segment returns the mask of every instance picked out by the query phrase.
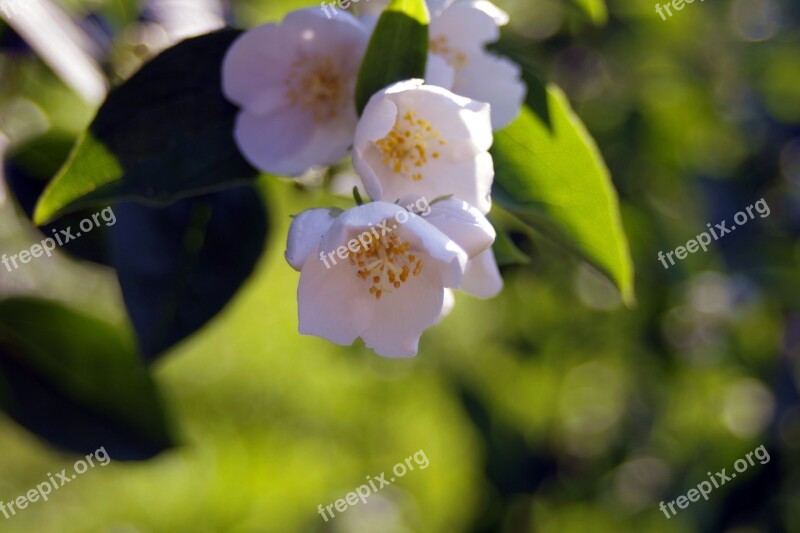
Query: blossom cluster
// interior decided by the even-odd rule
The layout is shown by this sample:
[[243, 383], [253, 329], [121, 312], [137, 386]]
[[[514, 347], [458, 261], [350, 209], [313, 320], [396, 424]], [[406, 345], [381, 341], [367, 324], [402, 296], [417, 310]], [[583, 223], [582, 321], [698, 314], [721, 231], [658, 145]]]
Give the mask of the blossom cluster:
[[[487, 299], [501, 291], [502, 281], [491, 247], [497, 234], [486, 216], [491, 208], [494, 165], [490, 154], [494, 131], [510, 123], [520, 111], [526, 90], [518, 66], [485, 50], [485, 46], [499, 38], [499, 27], [507, 23], [509, 16], [487, 1], [427, 0], [431, 16], [429, 54], [425, 79], [402, 80], [373, 95], [359, 119], [355, 105], [355, 82], [383, 1], [375, 0], [357, 17], [344, 12], [329, 20], [315, 8], [290, 12], [280, 24], [269, 24], [246, 31], [232, 46], [223, 62], [223, 91], [240, 109], [233, 134], [243, 155], [255, 167], [272, 174], [300, 177], [311, 168], [335, 164], [349, 156], [371, 201], [348, 210], [312, 209], [295, 216], [288, 235], [286, 259], [300, 274], [298, 293], [299, 332], [319, 336], [347, 346], [360, 337], [374, 352], [387, 357], [415, 356], [422, 332], [440, 321], [452, 309], [454, 288]], [[333, 268], [327, 268], [319, 258], [395, 218], [401, 210], [405, 221], [396, 231], [382, 233], [369, 247], [363, 247]], [[436, 198], [423, 213], [413, 208], [421, 198]]]

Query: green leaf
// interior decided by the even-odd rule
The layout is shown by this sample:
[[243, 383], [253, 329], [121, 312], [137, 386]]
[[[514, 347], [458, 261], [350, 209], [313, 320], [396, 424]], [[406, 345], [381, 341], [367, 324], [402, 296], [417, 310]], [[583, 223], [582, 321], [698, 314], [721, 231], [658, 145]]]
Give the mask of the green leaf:
[[493, 245], [493, 250], [497, 264], [501, 266], [527, 265], [531, 262], [529, 257], [519, 249], [510, 237], [506, 232], [498, 228], [496, 240]]
[[107, 323], [81, 314], [53, 302], [24, 298], [0, 302], [0, 406], [17, 422], [58, 446], [80, 453], [88, 453], [104, 445], [112, 457], [123, 459], [142, 459], [150, 457], [172, 445], [167, 422], [156, 387], [149, 373], [137, 356], [131, 339]]
[[519, 118], [506, 129], [496, 134], [493, 152], [496, 170], [496, 178], [493, 196], [498, 204], [521, 221], [564, 246], [594, 266], [615, 282], [628, 306], [634, 303], [633, 270], [627, 238], [622, 225], [618, 198], [605, 163], [594, 141], [572, 109], [562, 91], [552, 84], [541, 86], [531, 76], [528, 80], [530, 92], [528, 102], [537, 112], [526, 106]]
[[265, 247], [268, 231], [268, 216], [259, 192], [253, 187], [244, 186], [182, 200], [164, 210], [130, 203], [122, 203], [114, 207], [118, 220], [111, 230], [109, 246], [112, 263], [116, 268], [126, 307], [137, 334], [139, 347], [144, 358], [149, 362], [176, 344], [198, 331], [224, 308], [236, 294], [255, 269]]
[[356, 89], [356, 106], [360, 115], [372, 96], [393, 83], [415, 78], [424, 78], [426, 68], [429, 39], [429, 25], [430, 17], [425, 0], [393, 0], [382, 14], [373, 33], [359, 73]]
[[[14, 149], [13, 153], [6, 158], [4, 169], [8, 192], [13, 196], [24, 213], [31, 221], [36, 203], [44, 190], [48, 181], [66, 161], [77, 136], [53, 130], [42, 136], [27, 142]], [[109, 266], [106, 249], [107, 226], [99, 225], [89, 233], [82, 233], [82, 237], [63, 244], [58, 250], [79, 259]], [[53, 233], [70, 227], [77, 228], [81, 221], [91, 217], [96, 211], [87, 209], [70, 214], [59, 220], [57, 224], [38, 226], [40, 235], [37, 240], [51, 237]]]
[[153, 59], [130, 79], [111, 93], [66, 163], [48, 186], [38, 203], [33, 220], [39, 226], [60, 215], [86, 207], [109, 204], [121, 200], [132, 200], [159, 206], [169, 205], [179, 199], [224, 188], [238, 183], [251, 181], [258, 173], [241, 156], [233, 138], [233, 132], [237, 109], [224, 98], [221, 86], [221, 62], [228, 48], [241, 31], [225, 30], [182, 42]]
[[607, 6], [606, 5], [605, 0], [572, 0], [578, 9], [584, 13], [595, 26], [603, 26], [607, 22], [608, 16]]

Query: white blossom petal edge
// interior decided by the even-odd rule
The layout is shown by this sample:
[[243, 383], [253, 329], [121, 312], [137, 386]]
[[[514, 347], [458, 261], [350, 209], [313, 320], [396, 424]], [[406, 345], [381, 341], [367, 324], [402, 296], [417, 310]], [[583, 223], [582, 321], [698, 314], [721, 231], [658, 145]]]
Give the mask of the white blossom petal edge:
[[[459, 289], [481, 299], [488, 299], [497, 296], [503, 288], [503, 281], [491, 246], [496, 238], [496, 232], [488, 219], [472, 206], [458, 199], [451, 198], [434, 202], [423, 215], [426, 221], [435, 226], [468, 252], [469, 259], [462, 284]], [[412, 196], [400, 198], [400, 205], [420, 205], [420, 200]]]
[[493, 142], [489, 105], [456, 95], [442, 88], [423, 84], [423, 80], [409, 80], [392, 85], [373, 96], [365, 109], [356, 129], [352, 163], [363, 181], [368, 194], [375, 200], [393, 201], [407, 194], [413, 194], [432, 199], [442, 196], [453, 195], [475, 206], [483, 213], [488, 213], [491, 208], [491, 190], [494, 178], [494, 166], [489, 150]]
[[259, 170], [280, 175], [299, 176], [314, 166], [333, 164], [345, 157], [351, 145], [357, 120], [354, 102], [354, 85], [369, 38], [367, 30], [351, 15], [344, 13], [329, 21], [316, 7], [289, 13], [281, 24], [267, 24], [248, 31], [237, 39], [227, 53], [222, 66], [223, 92], [229, 100], [241, 108], [235, 127], [234, 136], [244, 157]]
[[[485, 46], [499, 39], [499, 28], [509, 22], [509, 15], [486, 0], [452, 3], [448, 3], [433, 16], [430, 25], [430, 57], [440, 57], [455, 73], [454, 77], [439, 63], [429, 63], [426, 79], [429, 83], [439, 85], [456, 93], [479, 101], [488, 102], [491, 106], [493, 129], [499, 130], [511, 123], [519, 115], [527, 90], [521, 79], [521, 69], [514, 62], [486, 51]], [[446, 81], [452, 78], [451, 84]]]
[[290, 233], [286, 254], [290, 264], [301, 272], [298, 290], [298, 312], [300, 333], [322, 337], [341, 345], [350, 345], [359, 337], [379, 355], [390, 357], [410, 357], [416, 355], [422, 332], [438, 322], [453, 303], [446, 289], [461, 286], [469, 255], [462, 245], [474, 250], [492, 242], [494, 235], [478, 231], [464, 233], [461, 243], [456, 242], [423, 218], [398, 205], [385, 202], [373, 202], [347, 210], [334, 218], [329, 210], [312, 210], [295, 217]]

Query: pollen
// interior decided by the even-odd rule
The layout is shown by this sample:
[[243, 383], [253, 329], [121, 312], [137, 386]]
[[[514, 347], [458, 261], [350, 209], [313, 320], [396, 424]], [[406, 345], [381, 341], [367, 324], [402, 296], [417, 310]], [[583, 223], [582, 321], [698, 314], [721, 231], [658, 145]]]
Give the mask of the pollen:
[[432, 159], [439, 159], [441, 154], [437, 150], [446, 145], [447, 141], [441, 137], [441, 133], [434, 129], [428, 121], [418, 117], [416, 112], [409, 110], [401, 117], [397, 121], [388, 135], [374, 143], [383, 155], [382, 163], [387, 166], [395, 173], [408, 177], [414, 181], [421, 181], [423, 177], [422, 168]]
[[446, 36], [440, 36], [430, 41], [430, 52], [441, 57], [451, 66], [457, 71], [462, 70], [468, 64], [468, 60], [466, 54], [450, 46]]
[[411, 252], [411, 245], [408, 241], [404, 241], [395, 234], [388, 234], [375, 239], [366, 246], [359, 246], [358, 251], [352, 254], [350, 264], [356, 267], [356, 274], [358, 278], [364, 281], [370, 295], [379, 300], [385, 295], [402, 288], [410, 278], [418, 276], [423, 272], [423, 259]]
[[289, 75], [284, 82], [286, 89], [286, 97], [290, 106], [297, 106], [302, 110], [311, 114], [316, 123], [322, 123], [336, 117], [341, 109], [345, 106], [347, 95], [347, 77], [338, 67], [330, 56], [320, 56], [312, 57], [304, 56], [294, 61]]

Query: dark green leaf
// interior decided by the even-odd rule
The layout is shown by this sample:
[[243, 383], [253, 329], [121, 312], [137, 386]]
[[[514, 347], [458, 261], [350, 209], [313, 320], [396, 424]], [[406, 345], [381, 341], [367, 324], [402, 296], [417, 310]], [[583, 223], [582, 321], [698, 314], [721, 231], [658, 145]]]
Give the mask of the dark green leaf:
[[17, 422], [56, 445], [80, 453], [88, 453], [103, 446], [112, 457], [120, 459], [143, 459], [151, 457], [172, 445], [166, 420], [155, 384], [136, 354], [131, 339], [103, 321], [83, 315], [55, 303], [32, 299], [14, 299], [0, 302], [0, 402], [4, 410]]
[[224, 188], [239, 183], [250, 181], [257, 173], [241, 156], [233, 138], [233, 131], [237, 109], [224, 98], [221, 87], [221, 62], [228, 48], [240, 31], [224, 30], [219, 32], [184, 41], [153, 59], [129, 80], [111, 93], [88, 130], [79, 141], [69, 160], [52, 181], [39, 201], [34, 218], [35, 223], [42, 224], [61, 214], [89, 206], [106, 205], [123, 200], [133, 200], [160, 206], [168, 205], [179, 199]]
[[199, 329], [223, 309], [255, 268], [264, 248], [267, 234], [267, 216], [261, 197], [253, 187], [237, 187], [216, 193], [183, 200], [168, 208], [161, 209], [128, 203], [116, 205], [117, 224], [112, 227], [110, 247], [128, 311], [138, 335], [140, 348], [149, 361]]
[[393, 0], [382, 14], [372, 36], [359, 73], [356, 91], [356, 106], [360, 115], [372, 96], [393, 83], [414, 78], [424, 78], [426, 68], [429, 38], [428, 28], [430, 17], [425, 0]]

